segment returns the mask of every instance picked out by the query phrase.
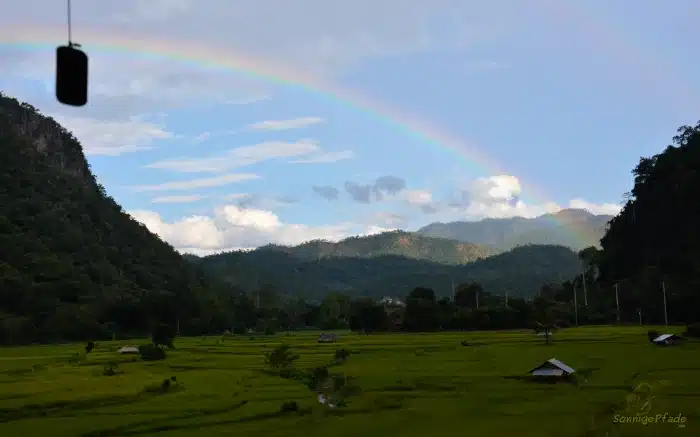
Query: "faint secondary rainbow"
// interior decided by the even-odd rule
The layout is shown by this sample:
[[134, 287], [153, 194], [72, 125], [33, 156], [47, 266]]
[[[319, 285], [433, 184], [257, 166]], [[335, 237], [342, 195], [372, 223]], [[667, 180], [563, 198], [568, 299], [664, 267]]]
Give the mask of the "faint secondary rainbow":
[[[129, 39], [119, 35], [80, 29], [77, 33], [76, 41], [81, 43], [88, 54], [96, 52], [117, 53], [159, 60], [169, 60], [204, 68], [222, 69], [275, 84], [301, 89], [367, 115], [391, 126], [405, 135], [429, 146], [440, 148], [456, 156], [469, 166], [484, 176], [508, 173], [493, 161], [470, 144], [429, 123], [388, 104], [374, 100], [356, 90], [341, 87], [310, 73], [274, 64], [260, 58], [184, 41], [174, 41], [134, 35]], [[0, 46], [30, 50], [53, 52], [56, 46], [66, 44], [65, 29], [40, 28], [25, 26], [0, 29]], [[583, 245], [587, 239], [583, 229], [574, 224], [552, 219], [557, 224], [563, 225], [570, 230], [572, 236]], [[521, 181], [525, 192], [540, 203], [549, 203], [545, 195], [537, 188]]]

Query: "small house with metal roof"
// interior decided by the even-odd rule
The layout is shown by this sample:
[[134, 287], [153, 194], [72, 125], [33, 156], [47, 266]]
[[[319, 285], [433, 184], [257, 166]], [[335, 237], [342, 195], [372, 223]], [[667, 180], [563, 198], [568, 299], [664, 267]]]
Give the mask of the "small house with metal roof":
[[529, 372], [532, 376], [539, 377], [564, 377], [569, 376], [575, 373], [575, 370], [562, 362], [554, 358], [553, 358], [546, 361]]
[[334, 334], [328, 334], [324, 333], [319, 336], [317, 342], [322, 343], [332, 343], [336, 341], [336, 335]]
[[667, 345], [673, 345], [678, 343], [682, 340], [681, 339], [680, 337], [674, 334], [663, 334], [654, 339], [653, 342], [654, 344], [666, 346]]

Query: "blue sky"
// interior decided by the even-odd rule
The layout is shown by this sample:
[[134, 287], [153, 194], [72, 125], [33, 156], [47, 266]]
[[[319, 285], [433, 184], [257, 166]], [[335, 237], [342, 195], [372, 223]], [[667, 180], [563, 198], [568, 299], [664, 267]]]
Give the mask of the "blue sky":
[[[94, 173], [107, 190], [130, 213], [183, 252], [206, 253], [273, 243], [295, 244], [314, 238], [334, 239], [398, 228], [411, 230], [434, 221], [475, 220], [486, 217], [534, 216], [568, 207], [583, 207], [594, 213], [614, 213], [631, 185], [630, 172], [640, 157], [660, 153], [680, 126], [700, 119], [700, 69], [691, 47], [699, 38], [700, 3], [680, 0], [671, 8], [650, 0], [634, 2], [633, 14], [627, 1], [550, 2], [546, 1], [393, 0], [342, 2], [321, 1], [155, 0], [111, 2], [74, 1], [74, 34], [91, 56], [91, 104], [81, 109], [62, 107], [52, 99], [53, 50], [8, 43], [21, 34], [61, 43], [65, 38], [63, 5], [58, 2], [0, 0], [0, 51], [0, 90], [30, 103], [63, 124], [81, 140]], [[90, 36], [129, 35], [133, 41], [167, 40], [176, 51], [178, 41], [199, 47], [216, 47], [219, 52], [254, 57], [277, 66], [277, 71], [297, 70], [334, 89], [353, 90], [411, 117], [398, 117], [414, 135], [358, 106], [293, 86], [281, 85], [233, 72], [126, 53], [117, 55], [90, 49]], [[493, 164], [479, 163], [422, 139], [415, 119], [481, 153]]]

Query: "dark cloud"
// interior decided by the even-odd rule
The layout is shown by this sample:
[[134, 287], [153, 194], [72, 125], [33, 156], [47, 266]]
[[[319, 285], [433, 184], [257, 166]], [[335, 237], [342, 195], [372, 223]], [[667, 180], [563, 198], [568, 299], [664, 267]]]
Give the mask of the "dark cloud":
[[238, 200], [237, 205], [240, 208], [247, 209], [251, 208], [256, 209], [273, 209], [287, 205], [297, 203], [299, 200], [290, 196], [265, 196], [257, 194], [247, 194]]
[[345, 190], [354, 201], [361, 203], [371, 203], [373, 200], [380, 201], [386, 196], [395, 195], [405, 189], [407, 185], [405, 179], [389, 175], [378, 177], [373, 184], [360, 184], [350, 181], [345, 182]]
[[378, 178], [375, 182], [373, 188], [375, 192], [385, 194], [394, 195], [406, 188], [406, 183], [405, 179], [393, 176], [387, 175]]
[[437, 212], [439, 208], [438, 209], [438, 205], [434, 204], [425, 204], [427, 205], [423, 205], [420, 207], [423, 212], [427, 214], [432, 214]]
[[349, 181], [345, 182], [345, 191], [350, 195], [353, 200], [357, 202], [366, 204], [371, 202], [371, 196], [373, 189], [373, 185], [363, 185], [359, 184]]
[[330, 201], [338, 199], [340, 191], [336, 188], [332, 186], [316, 186], [312, 186], [312, 190], [317, 194], [325, 199]]

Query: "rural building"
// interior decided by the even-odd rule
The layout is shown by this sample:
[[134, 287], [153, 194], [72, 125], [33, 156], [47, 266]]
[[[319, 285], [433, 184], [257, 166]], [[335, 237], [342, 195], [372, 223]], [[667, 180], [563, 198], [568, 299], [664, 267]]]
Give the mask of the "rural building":
[[139, 348], [135, 346], [125, 346], [118, 350], [118, 352], [121, 354], [138, 354], [139, 352]]
[[678, 343], [682, 340], [681, 339], [680, 337], [674, 334], [663, 334], [653, 340], [653, 343], [659, 345], [673, 345]]
[[569, 376], [576, 371], [562, 362], [554, 358], [553, 358], [546, 361], [539, 366], [531, 370], [530, 373], [532, 376], [541, 377], [558, 377]]
[[332, 343], [336, 341], [336, 335], [334, 334], [321, 334], [318, 338], [317, 342], [322, 343]]

